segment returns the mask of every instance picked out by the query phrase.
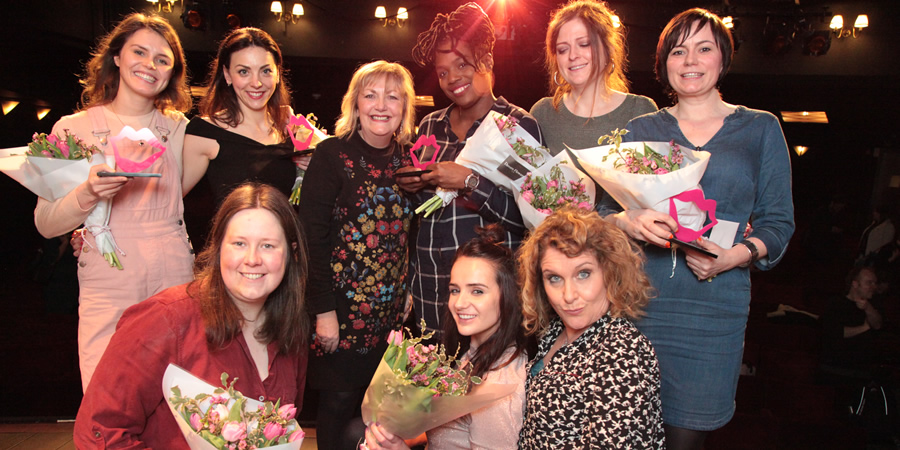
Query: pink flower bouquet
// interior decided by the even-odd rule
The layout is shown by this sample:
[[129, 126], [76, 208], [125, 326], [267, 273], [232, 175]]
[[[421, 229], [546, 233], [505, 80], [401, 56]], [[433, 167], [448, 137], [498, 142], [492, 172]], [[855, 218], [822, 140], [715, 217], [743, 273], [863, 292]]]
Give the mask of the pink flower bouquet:
[[[527, 173], [532, 172], [543, 165], [552, 158], [550, 152], [518, 124], [515, 119], [491, 110], [468, 141], [455, 160], [456, 163], [473, 170], [508, 192], [517, 191]], [[425, 212], [426, 217], [438, 209], [447, 205], [458, 195], [458, 191], [438, 188], [435, 195], [415, 211], [418, 213]]]
[[367, 425], [377, 422], [392, 433], [406, 439], [414, 438], [422, 433], [483, 407], [510, 394], [516, 389], [512, 384], [480, 384], [481, 380], [476, 377], [470, 377], [464, 368], [454, 367], [455, 357], [447, 356], [443, 346], [425, 345], [422, 340], [430, 339], [433, 333], [429, 333], [420, 338], [404, 338], [402, 331], [392, 331], [388, 338], [388, 347], [365, 394], [362, 406], [362, 417]]
[[229, 383], [227, 374], [223, 373], [221, 380], [224, 388], [215, 388], [176, 365], [170, 364], [164, 374], [162, 388], [170, 409], [189, 446], [194, 450], [270, 448], [300, 450], [305, 434], [294, 418], [297, 412], [295, 405], [266, 402], [262, 403], [245, 397], [233, 388], [234, 380]]
[[626, 130], [615, 130], [612, 135], [600, 137], [598, 143], [610, 142], [609, 144], [587, 149], [567, 149], [573, 160], [625, 209], [651, 209], [671, 215], [680, 225], [675, 237], [684, 241], [693, 241], [716, 223], [705, 225], [708, 210], [714, 220], [715, 200], [704, 200], [699, 183], [709, 162], [710, 154], [704, 151], [696, 151], [678, 146], [672, 142], [641, 142], [621, 143]]
[[[292, 116], [287, 126], [287, 130], [295, 150], [300, 155], [309, 153], [322, 141], [329, 137], [326, 130], [318, 129], [315, 116], [311, 113], [304, 117], [301, 115]], [[295, 182], [289, 200], [294, 205], [299, 204], [302, 182], [306, 171], [298, 167]]]
[[565, 205], [572, 204], [581, 208], [594, 209], [595, 189], [594, 183], [589, 180], [585, 183], [587, 176], [564, 160], [561, 154], [531, 173], [527, 174], [519, 189], [515, 191], [515, 197], [525, 225], [530, 229], [534, 229], [548, 216], [558, 209]]

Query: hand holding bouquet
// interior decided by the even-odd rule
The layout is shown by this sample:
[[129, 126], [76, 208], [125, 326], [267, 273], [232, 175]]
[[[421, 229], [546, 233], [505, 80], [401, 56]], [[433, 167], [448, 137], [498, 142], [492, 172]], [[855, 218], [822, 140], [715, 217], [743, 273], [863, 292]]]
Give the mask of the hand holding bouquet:
[[[517, 123], [515, 119], [491, 110], [455, 159], [456, 163], [473, 170], [508, 192], [516, 192], [527, 173], [534, 171], [552, 158], [551, 153]], [[458, 196], [458, 191], [438, 188], [435, 195], [416, 210], [416, 213], [425, 212], [426, 218], [435, 211], [447, 205]]]
[[237, 378], [229, 383], [227, 373], [221, 374], [221, 382], [224, 388], [215, 388], [171, 363], [165, 373], [163, 380], [164, 395], [172, 394], [166, 400], [186, 440], [192, 449], [248, 449], [265, 447], [299, 449], [305, 435], [294, 418], [298, 409], [292, 404], [280, 405], [280, 401], [273, 404], [269, 402], [262, 403], [246, 398], [232, 387]]
[[[672, 142], [641, 142], [621, 143], [626, 130], [615, 130], [611, 135], [600, 137], [598, 144], [609, 143], [598, 147], [578, 150], [567, 149], [576, 165], [589, 175], [626, 210], [635, 209], [652, 209], [672, 216], [679, 224], [675, 237], [684, 241], [692, 241], [716, 224], [715, 215], [715, 201], [705, 199], [699, 183], [709, 162], [710, 154], [704, 151], [696, 151], [681, 147]], [[705, 225], [708, 212], [711, 222]]]
[[[322, 141], [328, 138], [326, 130], [322, 130], [317, 127], [317, 118], [311, 113], [304, 117], [301, 115], [292, 116], [287, 126], [287, 130], [296, 152], [300, 155], [304, 155], [309, 153]], [[305, 170], [297, 166], [297, 173], [295, 182], [289, 199], [291, 203], [295, 205], [299, 204], [302, 182], [305, 175]]]
[[481, 385], [470, 389], [471, 385], [480, 384], [481, 380], [476, 377], [470, 377], [464, 368], [454, 367], [456, 360], [455, 356], [448, 356], [443, 346], [425, 345], [421, 341], [432, 338], [433, 332], [418, 338], [410, 337], [404, 340], [402, 331], [392, 331], [388, 338], [388, 347], [366, 392], [362, 407], [362, 416], [367, 425], [377, 422], [393, 434], [405, 439], [413, 438], [426, 431], [478, 409], [513, 392], [515, 385]]

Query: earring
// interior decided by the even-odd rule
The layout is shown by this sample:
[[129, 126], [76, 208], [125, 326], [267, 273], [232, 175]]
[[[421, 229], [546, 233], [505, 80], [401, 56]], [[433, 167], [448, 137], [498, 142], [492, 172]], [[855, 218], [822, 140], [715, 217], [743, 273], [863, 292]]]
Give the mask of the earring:
[[553, 79], [554, 83], [558, 86], [563, 86], [563, 83], [560, 83], [557, 78], [559, 74], [558, 72], [554, 72]]

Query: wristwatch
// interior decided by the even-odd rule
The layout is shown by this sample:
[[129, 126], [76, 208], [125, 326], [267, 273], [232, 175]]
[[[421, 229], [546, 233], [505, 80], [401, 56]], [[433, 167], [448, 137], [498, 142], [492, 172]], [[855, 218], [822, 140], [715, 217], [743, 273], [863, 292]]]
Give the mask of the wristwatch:
[[471, 192], [475, 190], [478, 186], [480, 182], [480, 178], [478, 174], [473, 170], [465, 179], [464, 183], [466, 191]]
[[758, 260], [759, 256], [759, 252], [757, 246], [753, 242], [748, 239], [744, 239], [739, 243], [746, 247], [750, 253], [750, 260], [746, 263], [739, 266], [743, 268], [748, 267]]

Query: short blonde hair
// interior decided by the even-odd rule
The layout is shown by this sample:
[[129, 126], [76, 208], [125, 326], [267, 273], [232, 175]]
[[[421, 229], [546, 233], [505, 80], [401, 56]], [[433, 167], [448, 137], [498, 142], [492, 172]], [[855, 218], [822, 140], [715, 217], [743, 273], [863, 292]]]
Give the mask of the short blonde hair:
[[400, 125], [394, 135], [394, 139], [401, 144], [407, 144], [411, 142], [415, 132], [415, 93], [411, 74], [405, 67], [398, 63], [392, 63], [382, 60], [378, 60], [361, 66], [354, 74], [342, 101], [341, 114], [336, 123], [336, 136], [344, 138], [349, 136], [359, 128], [359, 113], [357, 101], [360, 91], [381, 77], [386, 77], [388, 82], [396, 83], [403, 99], [403, 111]]
[[522, 245], [519, 255], [519, 280], [522, 290], [523, 326], [528, 334], [543, 334], [548, 327], [553, 311], [543, 285], [541, 262], [548, 248], [554, 248], [569, 257], [575, 257], [589, 251], [596, 257], [602, 271], [610, 305], [609, 314], [614, 317], [638, 318], [643, 315], [642, 309], [649, 301], [653, 290], [643, 269], [644, 257], [640, 249], [618, 228], [602, 219], [596, 212], [574, 207], [565, 207], [549, 216], [532, 233]]

